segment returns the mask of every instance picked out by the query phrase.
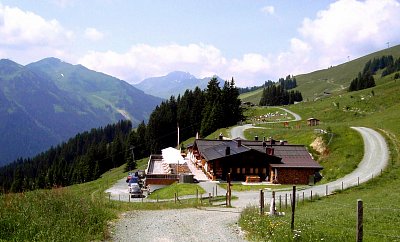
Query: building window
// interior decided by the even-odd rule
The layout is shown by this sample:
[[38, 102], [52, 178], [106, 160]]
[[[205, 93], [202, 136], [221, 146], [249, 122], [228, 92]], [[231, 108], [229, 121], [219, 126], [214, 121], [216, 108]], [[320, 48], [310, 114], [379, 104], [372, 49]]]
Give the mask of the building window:
[[263, 172], [261, 172], [265, 175], [267, 173], [267, 169], [265, 168], [263, 168]]
[[237, 174], [240, 174], [240, 168], [237, 168], [236, 171]]
[[258, 168], [255, 168], [255, 173], [258, 174], [258, 170], [259, 172]]
[[254, 169], [252, 168], [250, 168], [250, 174], [253, 174]]
[[246, 172], [245, 168], [242, 168], [242, 174], [246, 174]]

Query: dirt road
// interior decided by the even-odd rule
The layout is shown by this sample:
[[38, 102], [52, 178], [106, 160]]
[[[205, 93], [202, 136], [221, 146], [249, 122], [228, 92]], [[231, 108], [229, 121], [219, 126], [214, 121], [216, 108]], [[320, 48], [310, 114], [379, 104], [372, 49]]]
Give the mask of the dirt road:
[[112, 237], [113, 241], [130, 241], [153, 242], [167, 242], [171, 241], [182, 242], [193, 241], [191, 242], [212, 241], [245, 241], [236, 223], [239, 217], [239, 213], [236, 209], [216, 208], [208, 209], [192, 209], [172, 210], [150, 211], [134, 211], [124, 214], [122, 219], [115, 226]]

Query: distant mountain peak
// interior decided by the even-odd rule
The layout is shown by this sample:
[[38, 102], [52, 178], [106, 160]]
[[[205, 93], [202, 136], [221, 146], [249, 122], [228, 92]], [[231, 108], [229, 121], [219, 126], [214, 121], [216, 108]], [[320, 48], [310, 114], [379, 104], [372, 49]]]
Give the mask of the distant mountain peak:
[[[180, 71], [173, 71], [165, 76], [148, 78], [139, 83], [134, 86], [142, 90], [146, 93], [156, 96], [164, 98], [168, 98], [172, 95], [176, 96], [184, 93], [187, 89], [192, 90], [198, 87], [202, 89], [206, 88], [208, 82], [212, 77], [201, 78], [197, 78], [193, 75], [188, 72]], [[224, 83], [222, 79], [215, 75], [213, 75], [222, 83]]]
[[172, 77], [180, 79], [192, 79], [196, 77], [194, 76], [188, 72], [180, 71], [174, 71], [169, 73], [165, 76], [168, 77]]
[[23, 68], [23, 66], [11, 60], [7, 59], [1, 59], [0, 62], [0, 75], [7, 75], [12, 74], [19, 70]]

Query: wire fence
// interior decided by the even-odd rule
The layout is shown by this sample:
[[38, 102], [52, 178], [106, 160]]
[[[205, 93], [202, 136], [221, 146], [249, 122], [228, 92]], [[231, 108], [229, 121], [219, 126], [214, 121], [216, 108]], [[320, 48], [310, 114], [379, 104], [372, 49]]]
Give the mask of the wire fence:
[[[317, 215], [305, 218], [300, 216], [301, 223], [312, 226], [327, 227], [325, 228], [333, 227], [349, 233], [357, 233], [357, 240], [360, 233], [361, 235], [361, 242], [363, 234], [373, 237], [380, 238], [384, 238], [383, 241], [398, 241], [400, 237], [398, 229], [400, 225], [400, 207], [389, 204], [386, 206], [380, 207], [375, 205], [365, 206], [361, 205], [362, 209], [361, 215], [359, 215], [359, 205], [352, 202], [331, 201], [329, 199], [312, 198], [312, 196], [306, 197], [305, 198], [303, 190], [296, 194], [296, 204], [293, 204], [293, 198], [286, 193], [285, 194], [284, 198], [282, 198], [282, 193], [276, 200], [275, 207], [287, 212], [294, 209], [292, 209], [293, 206], [298, 207], [304, 206], [305, 203], [316, 202], [323, 204], [323, 206], [317, 207], [314, 211]], [[381, 227], [377, 226], [381, 221], [383, 225], [381, 231], [376, 231]], [[262, 205], [262, 206], [267, 207], [271, 205], [267, 203]], [[359, 223], [363, 224], [360, 231]], [[260, 198], [260, 203], [265, 202], [265, 198], [262, 202]], [[260, 211], [261, 213], [261, 203], [260, 205]], [[309, 193], [312, 194], [312, 189]]]

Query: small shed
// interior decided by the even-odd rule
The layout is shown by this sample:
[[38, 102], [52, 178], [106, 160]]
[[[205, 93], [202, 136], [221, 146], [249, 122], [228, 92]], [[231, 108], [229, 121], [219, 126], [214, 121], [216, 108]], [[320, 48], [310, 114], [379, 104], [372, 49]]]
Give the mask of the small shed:
[[319, 125], [320, 120], [315, 118], [308, 118], [307, 121], [308, 126], [315, 126]]

